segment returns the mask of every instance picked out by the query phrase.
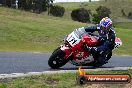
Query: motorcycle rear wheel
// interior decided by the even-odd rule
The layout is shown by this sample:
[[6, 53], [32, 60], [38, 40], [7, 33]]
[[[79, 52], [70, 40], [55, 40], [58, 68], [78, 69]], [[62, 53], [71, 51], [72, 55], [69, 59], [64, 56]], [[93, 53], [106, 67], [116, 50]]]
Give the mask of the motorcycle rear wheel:
[[[90, 62], [90, 66], [96, 67], [100, 67], [104, 65], [105, 64], [101, 64], [100, 66], [95, 65], [98, 63], [95, 61], [91, 63]], [[106, 61], [107, 61], [111, 58], [112, 54], [112, 52], [111, 52], [107, 54], [106, 57]]]
[[65, 65], [68, 61], [65, 59], [64, 60], [65, 53], [66, 52], [64, 52], [60, 49], [57, 48], [52, 54], [49, 59], [48, 61], [48, 65], [53, 69], [57, 69]]

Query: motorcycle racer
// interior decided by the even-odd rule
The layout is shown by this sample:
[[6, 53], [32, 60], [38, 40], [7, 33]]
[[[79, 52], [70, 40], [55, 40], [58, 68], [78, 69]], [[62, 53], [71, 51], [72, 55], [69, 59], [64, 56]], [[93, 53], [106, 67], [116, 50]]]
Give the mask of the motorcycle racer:
[[66, 35], [64, 39], [63, 38], [64, 43], [54, 50], [50, 57], [49, 56], [48, 65], [53, 69], [57, 69], [63, 66], [67, 63], [69, 62], [70, 63], [77, 66], [88, 66], [99, 67], [107, 63], [110, 58], [111, 58], [112, 54], [112, 50], [116, 48], [117, 48], [122, 45], [122, 42], [120, 38], [116, 37], [116, 35], [114, 29], [112, 25], [112, 22], [110, 18], [106, 17], [100, 21], [99, 25], [83, 27], [79, 28], [76, 29], [67, 35]]
[[102, 66], [102, 65], [107, 63], [106, 56], [108, 53], [112, 52], [113, 48], [114, 50], [115, 42], [115, 37], [116, 35], [114, 29], [112, 25], [112, 22], [110, 18], [106, 17], [104, 18], [100, 21], [99, 25], [84, 27], [84, 28], [86, 32], [90, 32], [92, 33], [96, 31], [98, 31], [99, 37], [98, 36], [100, 43], [101, 41], [101, 45], [96, 47], [89, 47], [86, 45], [83, 46], [83, 47], [85, 50], [90, 52], [94, 55], [95, 55], [99, 54], [97, 59], [96, 60], [96, 65], [97, 67]]

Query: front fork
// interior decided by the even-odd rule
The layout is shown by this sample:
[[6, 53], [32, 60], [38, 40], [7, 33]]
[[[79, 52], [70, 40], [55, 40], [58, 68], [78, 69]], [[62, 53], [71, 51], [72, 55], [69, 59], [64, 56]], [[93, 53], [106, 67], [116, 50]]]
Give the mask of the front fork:
[[67, 46], [65, 45], [61, 45], [60, 49], [67, 54], [64, 56], [64, 59], [68, 59], [73, 53], [71, 49]]

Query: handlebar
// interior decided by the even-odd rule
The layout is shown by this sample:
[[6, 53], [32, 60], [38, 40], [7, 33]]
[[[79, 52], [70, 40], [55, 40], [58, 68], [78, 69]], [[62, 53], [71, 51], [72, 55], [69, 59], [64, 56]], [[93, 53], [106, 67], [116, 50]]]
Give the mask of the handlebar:
[[97, 39], [99, 39], [99, 35], [89, 32], [88, 31], [88, 35], [93, 36]]

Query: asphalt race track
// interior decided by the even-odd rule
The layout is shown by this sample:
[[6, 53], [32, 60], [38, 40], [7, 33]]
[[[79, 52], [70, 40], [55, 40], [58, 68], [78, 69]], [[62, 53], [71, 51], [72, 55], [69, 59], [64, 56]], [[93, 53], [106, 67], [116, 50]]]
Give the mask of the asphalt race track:
[[[36, 53], [18, 52], [20, 53], [16, 52], [1, 52], [0, 55], [0, 74], [4, 74], [17, 73], [21, 73], [34, 72], [51, 71], [50, 67], [48, 65], [48, 59], [50, 55], [50, 53]], [[112, 56], [112, 57], [109, 61], [109, 63], [108, 63], [101, 68], [105, 68], [122, 67], [128, 67], [132, 66], [132, 56]], [[66, 64], [66, 65], [59, 69], [64, 70], [73, 70], [77, 69], [77, 67], [73, 65], [72, 65], [69, 63]], [[87, 69], [91, 69], [91, 67], [87, 67]]]

